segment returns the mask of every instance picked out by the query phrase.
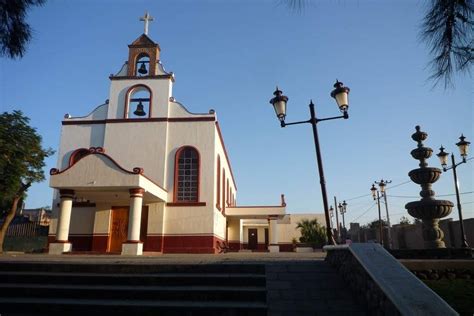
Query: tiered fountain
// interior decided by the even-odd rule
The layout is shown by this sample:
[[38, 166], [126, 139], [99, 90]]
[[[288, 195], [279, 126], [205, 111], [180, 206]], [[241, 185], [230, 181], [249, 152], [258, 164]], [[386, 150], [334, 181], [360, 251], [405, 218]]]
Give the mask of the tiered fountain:
[[433, 151], [431, 148], [423, 146], [423, 141], [427, 139], [428, 134], [424, 132], [420, 131], [420, 126], [416, 126], [416, 132], [410, 137], [418, 143], [417, 148], [411, 151], [412, 157], [420, 161], [420, 168], [414, 169], [409, 172], [409, 176], [412, 181], [420, 185], [422, 189], [420, 192], [421, 200], [407, 203], [405, 207], [410, 215], [414, 217], [422, 220], [424, 245], [426, 249], [441, 248], [445, 248], [445, 244], [443, 240], [444, 234], [438, 224], [440, 219], [447, 216], [451, 213], [453, 206], [452, 202], [445, 200], [438, 200], [434, 199], [435, 193], [432, 189], [432, 184], [438, 180], [442, 172], [439, 168], [428, 167], [427, 159], [431, 157]]

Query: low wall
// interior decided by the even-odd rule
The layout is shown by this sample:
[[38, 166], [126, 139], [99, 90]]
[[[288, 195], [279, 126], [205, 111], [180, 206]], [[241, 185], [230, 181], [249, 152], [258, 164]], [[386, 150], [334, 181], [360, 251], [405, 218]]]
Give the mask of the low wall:
[[336, 268], [351, 288], [358, 300], [366, 305], [370, 314], [385, 315], [459, 315], [448, 304], [387, 252], [381, 245], [373, 243], [354, 243], [349, 246], [327, 246], [323, 248], [327, 253], [326, 261]]

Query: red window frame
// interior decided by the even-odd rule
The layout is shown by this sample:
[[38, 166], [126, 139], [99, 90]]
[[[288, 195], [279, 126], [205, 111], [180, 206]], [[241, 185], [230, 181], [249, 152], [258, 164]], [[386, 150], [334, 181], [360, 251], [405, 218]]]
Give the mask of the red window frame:
[[[201, 164], [200, 153], [195, 147], [191, 146], [183, 146], [176, 151], [175, 158], [174, 177], [173, 200], [174, 203], [186, 204], [188, 203], [190, 204], [199, 203], [200, 197], [200, 182]], [[196, 153], [197, 157], [197, 180], [196, 195], [196, 199], [192, 200], [178, 200], [178, 194], [179, 160], [180, 156], [186, 149], [192, 150]]]

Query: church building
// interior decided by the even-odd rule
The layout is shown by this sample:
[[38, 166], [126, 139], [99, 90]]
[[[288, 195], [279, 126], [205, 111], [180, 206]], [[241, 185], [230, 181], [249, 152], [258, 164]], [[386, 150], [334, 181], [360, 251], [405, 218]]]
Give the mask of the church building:
[[[215, 111], [210, 109], [208, 113], [193, 113], [173, 96], [174, 73], [166, 71], [160, 59], [161, 47], [148, 36], [148, 23], [152, 18], [147, 14], [141, 19], [145, 22], [145, 32], [128, 46], [128, 59], [117, 74], [110, 76], [109, 99], [86, 116], [76, 117], [66, 114], [62, 126], [57, 168], [50, 169], [50, 186], [54, 188], [53, 211], [49, 235], [49, 253], [54, 254], [75, 251], [85, 251], [95, 253], [120, 253], [126, 255], [140, 255], [144, 252], [179, 253], [217, 253], [223, 250], [238, 251], [242, 249], [275, 251], [288, 250], [289, 238], [277, 228], [289, 221], [283, 196], [276, 206], [237, 206], [237, 185]], [[286, 247], [278, 240], [286, 238]]]

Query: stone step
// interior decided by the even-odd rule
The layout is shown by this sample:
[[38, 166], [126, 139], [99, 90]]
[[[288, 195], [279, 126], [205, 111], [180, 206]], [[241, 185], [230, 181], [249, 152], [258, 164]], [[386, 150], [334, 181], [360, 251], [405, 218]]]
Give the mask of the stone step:
[[232, 274], [228, 273], [155, 273], [151, 274], [135, 273], [137, 274], [129, 273], [124, 274], [96, 273], [60, 272], [4, 271], [0, 271], [0, 282], [9, 283], [40, 283], [71, 284], [90, 284], [113, 285], [119, 285], [123, 284], [130, 285], [167, 285], [171, 286], [200, 285], [222, 285], [237, 286], [241, 285], [252, 286], [265, 286], [265, 275], [261, 274], [237, 273]]
[[0, 283], [0, 291], [2, 298], [13, 297], [44, 298], [59, 298], [64, 299], [69, 298], [94, 299], [98, 297], [102, 297], [105, 293], [108, 300], [118, 299], [131, 300], [178, 301], [176, 300], [191, 301], [233, 301], [266, 302], [266, 287], [256, 287], [242, 286], [238, 287], [224, 286], [119, 286], [108, 286], [92, 284], [84, 285], [70, 285], [49, 283], [47, 284], [22, 284]]
[[203, 273], [212, 274], [227, 273], [231, 274], [236, 273], [261, 274], [265, 274], [265, 264], [228, 264], [224, 263], [220, 264], [142, 264], [102, 263], [95, 263], [91, 264], [83, 263], [68, 263], [46, 262], [3, 262], [0, 266], [0, 271], [23, 271], [46, 272], [103, 273], [105, 274], [130, 273], [136, 274], [163, 273], [192, 273], [196, 274]]
[[82, 315], [93, 312], [94, 315], [102, 314], [107, 315], [111, 314], [118, 315], [224, 315], [267, 315], [266, 304], [259, 302], [237, 302], [231, 301], [209, 302], [183, 301], [160, 301], [138, 300], [118, 300], [84, 299], [69, 299], [27, 298], [20, 297], [4, 298], [0, 298], [0, 305], [2, 309], [2, 313], [9, 315], [19, 314], [26, 315], [32, 314], [37, 315]]
[[265, 264], [186, 264], [182, 265], [160, 264], [94, 264], [42, 263], [9, 263], [0, 265], [0, 313], [11, 314], [83, 315], [87, 313], [91, 314], [150, 315], [266, 315], [267, 304]]

